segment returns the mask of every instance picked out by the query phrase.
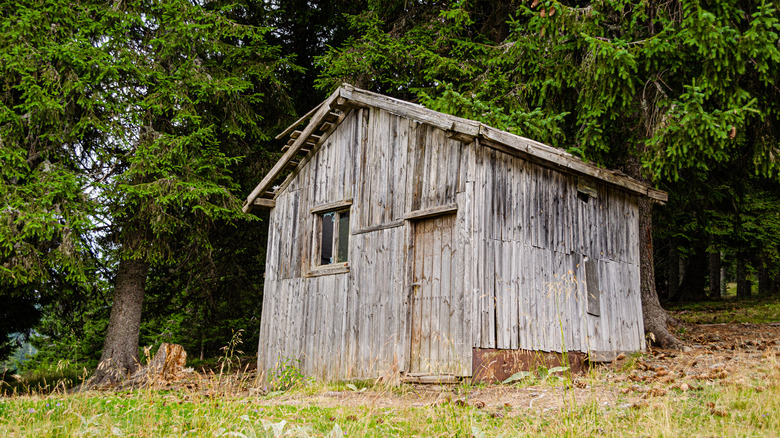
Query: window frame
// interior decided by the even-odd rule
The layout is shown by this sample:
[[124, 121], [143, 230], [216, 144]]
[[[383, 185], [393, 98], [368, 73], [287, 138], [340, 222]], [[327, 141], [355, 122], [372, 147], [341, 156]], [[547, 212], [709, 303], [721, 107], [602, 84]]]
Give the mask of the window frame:
[[338, 256], [341, 221], [342, 213], [349, 212], [350, 218], [348, 225], [347, 237], [351, 236], [351, 211], [352, 199], [348, 200], [325, 204], [311, 209], [314, 219], [312, 242], [311, 262], [308, 276], [313, 276], [334, 274], [348, 272], [349, 270], [349, 244], [347, 244], [346, 260], [345, 261], [322, 264], [322, 253], [323, 221], [324, 217], [329, 214], [334, 214], [331, 248], [331, 258]]

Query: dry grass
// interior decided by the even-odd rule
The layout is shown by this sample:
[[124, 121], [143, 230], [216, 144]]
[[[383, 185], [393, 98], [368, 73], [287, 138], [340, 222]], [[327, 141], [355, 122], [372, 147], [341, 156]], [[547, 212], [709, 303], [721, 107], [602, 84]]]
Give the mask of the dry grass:
[[719, 324], [688, 327], [683, 333], [686, 351], [656, 350], [592, 369], [588, 374], [570, 379], [565, 377], [529, 378], [515, 385], [405, 385], [390, 387], [363, 382], [326, 384], [302, 380], [288, 390], [264, 394], [253, 388], [255, 374], [238, 364], [231, 364], [233, 372], [193, 373], [184, 381], [158, 389], [92, 392], [69, 395], [59, 387], [49, 394], [17, 395], [0, 398], [0, 430], [4, 436], [127, 436], [146, 437], [169, 436], [470, 436], [777, 436], [780, 428], [780, 327], [776, 324]]
[[176, 387], [117, 392], [96, 392], [68, 395], [58, 391], [52, 394], [0, 398], [0, 428], [6, 436], [182, 436], [336, 436], [493, 436], [776, 436], [780, 428], [780, 365], [777, 347], [760, 343], [733, 350], [714, 344], [691, 343], [690, 352], [661, 352], [628, 358], [594, 370], [572, 381], [564, 378], [526, 381], [517, 385], [474, 386], [470, 385], [433, 386], [405, 385], [398, 387], [370, 386], [365, 390], [353, 385], [312, 383], [265, 396], [253, 394], [248, 374], [222, 375], [196, 375]]

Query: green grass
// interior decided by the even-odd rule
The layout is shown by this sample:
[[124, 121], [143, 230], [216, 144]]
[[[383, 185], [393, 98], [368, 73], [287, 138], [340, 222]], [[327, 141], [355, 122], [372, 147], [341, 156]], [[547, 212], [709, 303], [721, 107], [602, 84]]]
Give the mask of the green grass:
[[[747, 370], [745, 374], [753, 377], [738, 384], [708, 382], [698, 391], [670, 390], [666, 396], [651, 398], [638, 405], [629, 403], [628, 396], [620, 396], [614, 405], [606, 406], [597, 401], [581, 404], [565, 396], [560, 409], [543, 411], [519, 407], [478, 407], [450, 402], [417, 406], [408, 402], [381, 408], [370, 402], [360, 405], [327, 405], [313, 401], [307, 395], [342, 389], [344, 383], [325, 385], [316, 383], [273, 396], [238, 396], [225, 394], [142, 390], [121, 392], [37, 395], [0, 398], [0, 428], [6, 436], [130, 436], [145, 437], [168, 436], [304, 436], [317, 437], [341, 435], [352, 436], [462, 436], [466, 437], [529, 436], [776, 436], [780, 428], [780, 363], [773, 357], [764, 361], [762, 368]], [[592, 372], [587, 378], [600, 391], [619, 391], [620, 384], [604, 384], [606, 370]], [[390, 389], [380, 386], [362, 386], [368, 389], [360, 394], [370, 400], [391, 395]], [[471, 388], [465, 385], [453, 389], [465, 396]], [[499, 394], [507, 388], [496, 388]]]
[[3, 375], [0, 381], [0, 396], [9, 395], [33, 393], [47, 393], [70, 388], [82, 382], [89, 374], [86, 369], [75, 367], [77, 366], [63, 366], [50, 369], [43, 369], [24, 372], [21, 374], [22, 380], [16, 379], [9, 375]]
[[[580, 380], [588, 384], [587, 390], [576, 393], [563, 389], [572, 383], [568, 378], [527, 379], [513, 386], [472, 385], [465, 383], [447, 388], [452, 397], [439, 404], [423, 397], [420, 389], [412, 386], [386, 387], [369, 381], [324, 384], [292, 376], [287, 379], [297, 381], [288, 391], [275, 391], [265, 396], [251, 395], [249, 374], [205, 374], [189, 389], [82, 393], [67, 395], [64, 382], [76, 382], [80, 374], [74, 369], [55, 369], [28, 376], [0, 398], [0, 433], [4, 436], [57, 437], [74, 436], [132, 436], [136, 437], [191, 436], [275, 437], [280, 436], [321, 437], [352, 436], [356, 437], [413, 436], [427, 437], [600, 436], [780, 436], [780, 352], [769, 350], [751, 353], [752, 360], [731, 360], [728, 380], [687, 380], [693, 389], [684, 391], [678, 385], [688, 377], [680, 376], [676, 383], [634, 382], [627, 378], [646, 355], [636, 353], [617, 366], [593, 369]], [[688, 304], [676, 307], [675, 316], [689, 323], [725, 322], [777, 322], [780, 302], [755, 299]], [[523, 391], [548, 391], [556, 401], [553, 408], [529, 407], [528, 402], [503, 403]], [[483, 408], [472, 402], [458, 403], [477, 394], [490, 393], [494, 402]], [[660, 383], [664, 394], [643, 399], [639, 396]], [[339, 391], [340, 397], [325, 396]]]
[[732, 323], [761, 323], [780, 322], [780, 298], [776, 297], [769, 298], [731, 299], [679, 304], [668, 304], [668, 308], [676, 318], [686, 323], [693, 324]]

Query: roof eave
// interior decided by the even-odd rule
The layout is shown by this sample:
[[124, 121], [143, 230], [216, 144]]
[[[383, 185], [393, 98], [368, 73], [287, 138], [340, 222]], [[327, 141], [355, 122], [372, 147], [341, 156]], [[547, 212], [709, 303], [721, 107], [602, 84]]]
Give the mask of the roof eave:
[[311, 119], [302, 133], [258, 185], [249, 195], [243, 207], [243, 212], [248, 212], [255, 204], [255, 200], [270, 187], [287, 164], [297, 152], [331, 109], [336, 106], [377, 107], [392, 113], [428, 124], [448, 132], [451, 136], [464, 141], [470, 141], [476, 138], [483, 140], [488, 144], [500, 145], [509, 152], [513, 152], [533, 158], [552, 167], [566, 170], [572, 173], [589, 176], [641, 196], [645, 196], [659, 202], [668, 202], [668, 194], [616, 171], [605, 169], [583, 161], [564, 151], [539, 142], [488, 126], [479, 122], [437, 112], [419, 105], [357, 88], [345, 83], [318, 106], [285, 130], [278, 138], [290, 133], [311, 114]]

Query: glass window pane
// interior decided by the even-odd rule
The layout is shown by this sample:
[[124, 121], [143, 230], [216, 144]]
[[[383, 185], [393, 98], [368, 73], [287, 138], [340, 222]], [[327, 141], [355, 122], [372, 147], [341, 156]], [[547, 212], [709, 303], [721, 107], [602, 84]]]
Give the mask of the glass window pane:
[[322, 265], [333, 264], [333, 257], [332, 259], [333, 252], [333, 237], [334, 229], [335, 213], [328, 213], [323, 215], [322, 216], [322, 230], [320, 246], [321, 248], [321, 257], [320, 264]]
[[345, 211], [340, 213], [339, 214], [338, 241], [337, 262], [348, 262], [349, 229], [349, 211]]

